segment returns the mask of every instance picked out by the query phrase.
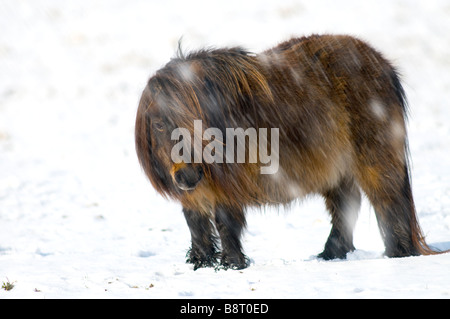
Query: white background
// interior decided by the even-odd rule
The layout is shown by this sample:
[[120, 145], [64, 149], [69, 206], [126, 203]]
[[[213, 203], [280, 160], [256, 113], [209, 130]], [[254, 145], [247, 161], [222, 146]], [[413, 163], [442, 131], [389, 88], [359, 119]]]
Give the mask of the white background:
[[16, 285], [11, 291], [0, 290], [0, 298], [406, 298], [450, 298], [450, 254], [396, 259], [385, 258], [373, 211], [365, 200], [355, 234], [356, 251], [345, 261], [321, 261], [314, 256], [322, 250], [330, 229], [328, 216], [321, 198], [313, 197], [293, 206], [289, 211], [279, 210], [249, 211], [248, 228], [243, 240], [246, 253], [252, 260], [251, 267], [242, 271], [192, 270], [192, 265], [185, 264], [185, 254], [191, 242], [179, 204], [166, 201], [156, 194], [139, 167], [134, 148], [134, 120], [140, 94], [150, 76], [173, 56], [181, 36], [186, 50], [209, 46], [241, 45], [255, 53], [290, 38], [315, 33], [348, 33], [368, 41], [396, 64], [402, 74], [411, 109], [409, 125], [410, 144], [413, 163], [413, 189], [420, 222], [430, 244], [450, 249], [450, 5], [448, 1], [391, 1], [244, 1], [240, 0], [210, 1], [79, 0], [73, 1], [1, 0], [0, 5], [0, 283], [8, 281]]

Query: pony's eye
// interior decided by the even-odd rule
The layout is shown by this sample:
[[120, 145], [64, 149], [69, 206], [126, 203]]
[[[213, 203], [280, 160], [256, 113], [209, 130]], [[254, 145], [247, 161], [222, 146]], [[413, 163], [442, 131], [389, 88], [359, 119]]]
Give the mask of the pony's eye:
[[157, 122], [153, 123], [154, 128], [159, 131], [162, 132], [164, 129], [164, 124], [160, 122]]

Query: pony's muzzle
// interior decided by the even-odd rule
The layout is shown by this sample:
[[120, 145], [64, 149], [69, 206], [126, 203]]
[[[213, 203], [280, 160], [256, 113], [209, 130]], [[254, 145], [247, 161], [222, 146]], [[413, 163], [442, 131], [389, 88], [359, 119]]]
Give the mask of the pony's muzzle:
[[203, 176], [203, 170], [201, 166], [194, 166], [190, 164], [186, 164], [182, 165], [177, 165], [172, 168], [172, 177], [174, 182], [177, 187], [181, 189], [186, 191], [195, 189], [195, 188], [201, 180]]

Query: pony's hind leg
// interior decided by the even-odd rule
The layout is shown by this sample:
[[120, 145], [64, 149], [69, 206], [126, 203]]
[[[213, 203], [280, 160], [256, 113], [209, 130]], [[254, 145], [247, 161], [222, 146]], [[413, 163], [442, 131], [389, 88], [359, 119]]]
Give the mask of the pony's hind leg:
[[[413, 200], [408, 171], [406, 165], [402, 168], [391, 169], [391, 173], [384, 173], [380, 170], [378, 178], [366, 178], [362, 186], [370, 201], [374, 207], [380, 232], [385, 245], [385, 254], [389, 257], [396, 257], [413, 256], [423, 254], [432, 254], [433, 252], [427, 245], [424, 240], [420, 227], [418, 223]], [[376, 180], [376, 185], [372, 184]]]
[[344, 259], [347, 253], [354, 250], [353, 241], [353, 231], [357, 218], [361, 202], [361, 195], [358, 186], [354, 183], [353, 179], [345, 178], [340, 182], [338, 186], [322, 193], [325, 199], [325, 203], [328, 210], [331, 215], [332, 228], [323, 252], [318, 255], [318, 257], [328, 260], [338, 258]]

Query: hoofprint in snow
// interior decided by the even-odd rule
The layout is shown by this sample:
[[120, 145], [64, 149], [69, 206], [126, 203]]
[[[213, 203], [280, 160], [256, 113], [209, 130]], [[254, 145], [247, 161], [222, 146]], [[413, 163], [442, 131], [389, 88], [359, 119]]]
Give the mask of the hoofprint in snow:
[[401, 1], [345, 2], [322, 1], [308, 2], [278, 1], [266, 3], [228, 1], [221, 4], [175, 1], [159, 4], [146, 1], [50, 1], [43, 5], [32, 1], [7, 1], [0, 4], [0, 211], [0, 282], [13, 284], [12, 290], [0, 289], [0, 298], [332, 298], [450, 298], [449, 254], [395, 259], [385, 259], [375, 217], [367, 201], [363, 203], [355, 234], [356, 251], [348, 255], [346, 260], [324, 262], [314, 256], [322, 250], [330, 229], [329, 219], [321, 198], [312, 197], [285, 210], [267, 209], [248, 212], [248, 227], [243, 242], [245, 252], [251, 259], [250, 268], [240, 271], [193, 270], [185, 261], [190, 236], [179, 206], [158, 196], [140, 170], [134, 150], [134, 120], [138, 99], [148, 77], [173, 55], [180, 35], [187, 47], [240, 45], [257, 52], [291, 36], [325, 32], [347, 33], [361, 37], [382, 51], [397, 64], [403, 76], [411, 111], [408, 130], [413, 164], [413, 189], [420, 223], [429, 243], [441, 249], [450, 249], [450, 207], [450, 125], [445, 121], [449, 118], [450, 46], [447, 40], [450, 33], [450, 11], [445, 1], [406, 3]]

